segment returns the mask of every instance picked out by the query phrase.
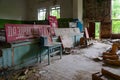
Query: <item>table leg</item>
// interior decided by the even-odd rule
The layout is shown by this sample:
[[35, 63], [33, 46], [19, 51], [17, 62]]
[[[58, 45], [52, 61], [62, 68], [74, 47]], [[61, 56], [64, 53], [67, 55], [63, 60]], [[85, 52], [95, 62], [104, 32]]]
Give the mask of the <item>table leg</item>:
[[77, 42], [76, 41], [76, 36], [74, 36], [74, 42], [75, 40], [74, 45], [75, 48]]
[[48, 49], [48, 65], [50, 65], [50, 49]]
[[42, 54], [40, 52], [40, 64], [42, 61]]
[[60, 60], [62, 57], [62, 45], [60, 48]]
[[39, 52], [37, 55], [38, 61], [37, 59], [38, 64], [40, 60], [39, 56]]

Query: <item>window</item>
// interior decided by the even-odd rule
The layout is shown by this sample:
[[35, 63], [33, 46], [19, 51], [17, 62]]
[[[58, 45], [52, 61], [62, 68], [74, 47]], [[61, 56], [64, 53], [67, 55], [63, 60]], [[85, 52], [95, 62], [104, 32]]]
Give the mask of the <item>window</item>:
[[120, 0], [112, 0], [112, 32], [115, 34], [120, 33]]
[[38, 20], [45, 20], [46, 16], [46, 8], [42, 8], [38, 10]]
[[52, 16], [56, 16], [56, 18], [60, 18], [60, 6], [53, 6], [55, 7], [51, 7], [50, 10], [50, 15]]

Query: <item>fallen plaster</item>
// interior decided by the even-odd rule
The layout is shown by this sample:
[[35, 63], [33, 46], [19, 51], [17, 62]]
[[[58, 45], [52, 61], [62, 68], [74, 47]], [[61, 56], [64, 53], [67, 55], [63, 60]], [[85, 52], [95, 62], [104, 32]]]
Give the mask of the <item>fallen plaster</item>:
[[87, 48], [79, 49], [80, 48], [74, 49], [73, 49], [72, 53], [68, 55], [64, 55], [62, 59], [61, 60], [53, 61], [51, 65], [44, 67], [42, 68], [45, 70], [47, 70], [47, 73], [41, 74], [41, 75], [46, 78], [43, 80], [91, 80], [92, 78], [92, 74], [100, 71], [102, 67], [103, 68], [106, 68], [114, 71], [119, 74], [120, 74], [120, 68], [116, 68], [118, 69], [111, 67], [107, 66], [103, 66], [103, 62], [101, 61], [97, 62], [96, 63], [93, 59], [98, 57], [102, 55], [102, 52], [106, 51], [110, 46], [109, 44], [105, 44], [100, 42], [95, 42], [93, 45]]

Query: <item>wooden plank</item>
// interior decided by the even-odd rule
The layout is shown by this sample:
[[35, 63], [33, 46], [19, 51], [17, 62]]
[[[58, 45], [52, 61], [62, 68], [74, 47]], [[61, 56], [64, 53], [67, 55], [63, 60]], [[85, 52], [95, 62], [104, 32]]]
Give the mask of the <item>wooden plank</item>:
[[89, 38], [89, 34], [87, 28], [85, 26], [85, 34], [86, 38]]
[[58, 36], [67, 35], [72, 36], [73, 35], [77, 35], [81, 34], [79, 28], [55, 28], [55, 35]]
[[63, 44], [63, 48], [69, 48], [73, 47], [74, 41], [73, 42], [72, 37], [68, 36], [60, 36], [62, 44]]

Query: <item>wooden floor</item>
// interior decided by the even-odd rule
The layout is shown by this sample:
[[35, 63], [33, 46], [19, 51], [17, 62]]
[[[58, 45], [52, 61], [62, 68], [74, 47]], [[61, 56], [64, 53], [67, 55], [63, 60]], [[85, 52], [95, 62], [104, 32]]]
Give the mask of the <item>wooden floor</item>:
[[39, 74], [41, 74], [41, 79], [39, 80], [92, 80], [92, 76], [90, 76], [94, 73], [101, 71], [101, 68], [103, 68], [111, 70], [116, 73], [119, 74], [120, 74], [120, 68], [115, 68], [108, 66], [103, 66], [103, 62], [102, 61], [98, 61], [94, 59], [97, 58], [97, 57], [102, 55], [102, 52], [106, 51], [106, 48], [107, 50], [109, 46], [110, 48], [110, 45], [98, 42], [95, 42], [93, 45], [87, 48], [81, 49], [79, 48], [73, 49], [71, 54], [67, 55], [63, 55], [62, 59], [59, 59], [59, 57], [53, 57], [51, 61], [51, 64], [47, 66], [42, 67], [44, 63], [43, 61], [43, 64], [39, 64], [40, 69]]

